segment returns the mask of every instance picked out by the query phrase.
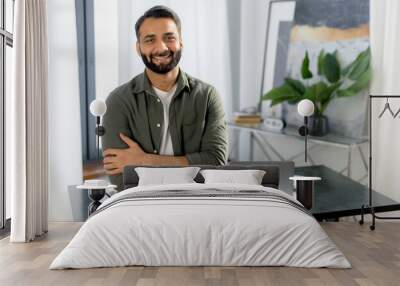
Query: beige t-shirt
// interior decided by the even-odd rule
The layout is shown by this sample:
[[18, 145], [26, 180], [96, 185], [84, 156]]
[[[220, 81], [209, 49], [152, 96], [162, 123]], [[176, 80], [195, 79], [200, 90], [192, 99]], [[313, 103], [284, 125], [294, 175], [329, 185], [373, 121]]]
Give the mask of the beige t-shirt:
[[174, 155], [171, 137], [169, 127], [169, 108], [171, 100], [176, 91], [177, 85], [175, 84], [173, 88], [170, 91], [166, 92], [159, 89], [153, 86], [153, 88], [163, 105], [164, 115], [164, 121], [162, 133], [161, 145], [159, 153], [161, 155]]

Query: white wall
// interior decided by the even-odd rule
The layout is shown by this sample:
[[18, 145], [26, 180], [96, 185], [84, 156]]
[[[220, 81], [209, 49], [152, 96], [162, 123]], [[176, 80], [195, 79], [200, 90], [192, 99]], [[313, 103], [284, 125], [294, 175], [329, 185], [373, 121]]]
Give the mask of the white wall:
[[67, 221], [73, 219], [71, 200], [68, 191], [68, 186], [80, 184], [82, 180], [81, 121], [80, 115], [77, 46], [75, 8], [75, 1], [69, 0], [48, 0], [49, 71], [49, 100], [48, 104], [49, 112], [49, 214], [49, 221]]
[[94, 24], [95, 56], [95, 70], [96, 92], [96, 98], [105, 100], [112, 90], [119, 85], [119, 28], [118, 9], [119, 1], [99, 0], [93, 1], [94, 9]]
[[241, 28], [239, 32], [241, 37], [240, 54], [240, 109], [257, 105], [259, 101], [261, 84], [262, 64], [264, 53], [265, 38], [268, 12], [268, 1], [264, 0], [252, 0], [250, 6], [249, 1], [243, 0], [241, 2]]

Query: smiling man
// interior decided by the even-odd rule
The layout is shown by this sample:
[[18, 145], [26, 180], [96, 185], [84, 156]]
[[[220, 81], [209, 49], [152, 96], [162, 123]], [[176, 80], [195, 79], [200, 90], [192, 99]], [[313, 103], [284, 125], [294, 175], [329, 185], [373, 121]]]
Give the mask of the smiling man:
[[181, 21], [174, 11], [164, 6], [154, 6], [138, 19], [135, 28], [137, 38], [136, 51], [141, 57], [146, 67], [144, 72], [125, 84], [112, 91], [106, 101], [107, 111], [103, 118], [103, 122], [106, 132], [102, 139], [104, 162], [104, 168], [112, 183], [118, 186], [118, 191], [122, 190], [122, 177], [123, 167], [127, 165], [197, 165], [201, 164], [222, 165], [226, 163], [227, 157], [227, 133], [224, 113], [220, 99], [214, 87], [190, 76], [181, 70], [178, 65], [181, 57], [183, 45], [181, 34]]

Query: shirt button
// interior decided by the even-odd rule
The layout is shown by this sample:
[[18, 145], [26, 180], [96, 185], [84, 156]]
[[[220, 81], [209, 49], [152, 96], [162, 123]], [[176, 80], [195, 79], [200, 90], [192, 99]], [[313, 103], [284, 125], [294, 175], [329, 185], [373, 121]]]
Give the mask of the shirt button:
[[152, 152], [156, 154], [157, 152], [157, 150], [155, 150]]
[[157, 102], [160, 102], [160, 99], [157, 99]]
[[161, 126], [160, 123], [157, 123], [157, 127], [160, 127]]

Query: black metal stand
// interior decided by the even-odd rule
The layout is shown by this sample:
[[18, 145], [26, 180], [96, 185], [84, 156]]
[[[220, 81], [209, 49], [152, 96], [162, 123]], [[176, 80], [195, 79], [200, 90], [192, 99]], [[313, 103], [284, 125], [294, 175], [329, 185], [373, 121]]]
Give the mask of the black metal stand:
[[93, 202], [89, 204], [88, 209], [88, 216], [90, 216], [93, 212], [97, 211], [96, 210], [101, 204], [100, 200], [104, 197], [106, 193], [106, 189], [89, 189], [88, 192], [89, 197], [92, 201]]
[[367, 213], [371, 213], [372, 217], [372, 223], [370, 226], [370, 230], [375, 230], [375, 223], [376, 219], [400, 219], [400, 217], [384, 217], [376, 215], [372, 200], [372, 100], [375, 98], [385, 99], [392, 98], [400, 98], [400, 95], [369, 95], [369, 205], [362, 205], [361, 210], [361, 218], [359, 222], [360, 226], [364, 224], [364, 215]]
[[308, 117], [306, 116], [304, 117], [305, 131], [305, 162], [307, 162], [307, 156], [308, 158], [307, 150], [308, 152], [307, 144], [307, 140], [309, 132], [308, 127]]
[[96, 119], [96, 127], [95, 131], [96, 135], [96, 144], [97, 154], [97, 158], [99, 161], [101, 157], [100, 150], [100, 137], [104, 135], [105, 133], [105, 128], [101, 125], [100, 116], [97, 116]]
[[299, 128], [298, 131], [300, 135], [305, 137], [305, 148], [304, 152], [305, 156], [305, 162], [307, 162], [307, 156], [308, 158], [307, 149], [308, 151], [307, 144], [307, 140], [309, 132], [308, 127], [308, 118], [306, 115], [304, 118], [304, 125]]

